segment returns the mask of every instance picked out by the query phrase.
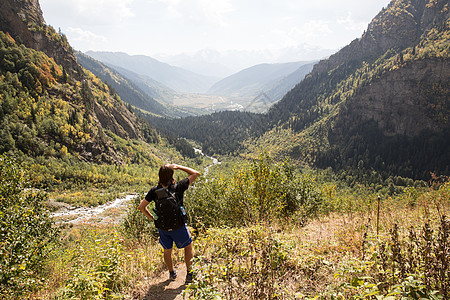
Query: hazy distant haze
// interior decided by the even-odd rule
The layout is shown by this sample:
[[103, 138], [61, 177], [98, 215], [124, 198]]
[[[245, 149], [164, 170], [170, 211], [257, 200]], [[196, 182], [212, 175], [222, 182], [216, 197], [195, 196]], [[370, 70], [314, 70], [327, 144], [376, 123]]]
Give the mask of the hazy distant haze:
[[[323, 0], [319, 1], [293, 0], [270, 1], [266, 0], [252, 0], [246, 1], [232, 0], [82, 0], [39, 0], [47, 23], [66, 34], [72, 46], [77, 50], [85, 52], [89, 50], [121, 52], [147, 55], [172, 64], [187, 67], [204, 68], [206, 73], [216, 69], [219, 74], [226, 75], [239, 69], [263, 62], [271, 63], [319, 59], [342, 47], [361, 35], [373, 17], [388, 4], [390, 0], [372, 0], [368, 1], [352, 0]], [[183, 54], [185, 59], [179, 60], [179, 54]]]

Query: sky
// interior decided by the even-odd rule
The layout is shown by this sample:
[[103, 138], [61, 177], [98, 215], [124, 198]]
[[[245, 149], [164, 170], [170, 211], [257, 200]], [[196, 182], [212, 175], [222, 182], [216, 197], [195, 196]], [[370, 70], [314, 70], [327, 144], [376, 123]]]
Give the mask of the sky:
[[221, 51], [238, 50], [248, 51], [263, 50], [274, 50], [302, 45], [314, 49], [338, 49], [346, 45], [354, 39], [360, 37], [370, 21], [384, 7], [388, 6], [389, 0], [165, 0], [39, 0], [47, 24], [66, 34], [73, 48], [85, 52], [89, 50], [123, 52], [133, 55], [138, 54], [153, 56], [173, 55], [183, 53], [193, 53], [206, 49]]

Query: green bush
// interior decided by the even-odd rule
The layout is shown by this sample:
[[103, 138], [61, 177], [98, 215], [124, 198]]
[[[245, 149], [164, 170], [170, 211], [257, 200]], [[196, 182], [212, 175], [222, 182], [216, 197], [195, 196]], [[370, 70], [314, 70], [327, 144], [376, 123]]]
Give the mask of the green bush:
[[280, 164], [276, 163], [267, 155], [263, 154], [256, 160], [235, 170], [227, 177], [222, 175], [212, 179], [198, 181], [194, 187], [188, 191], [185, 203], [193, 227], [226, 225], [230, 226], [271, 222], [277, 219], [296, 218], [302, 225], [309, 218], [319, 213], [324, 208], [324, 197], [314, 178], [306, 174], [297, 174], [292, 166], [287, 162]]
[[51, 246], [58, 236], [58, 231], [54, 228], [52, 219], [42, 204], [47, 199], [41, 192], [26, 191], [22, 170], [11, 160], [4, 156], [0, 156], [0, 274], [0, 296], [13, 298], [18, 297], [30, 291], [37, 290], [42, 282], [42, 267], [51, 250]]

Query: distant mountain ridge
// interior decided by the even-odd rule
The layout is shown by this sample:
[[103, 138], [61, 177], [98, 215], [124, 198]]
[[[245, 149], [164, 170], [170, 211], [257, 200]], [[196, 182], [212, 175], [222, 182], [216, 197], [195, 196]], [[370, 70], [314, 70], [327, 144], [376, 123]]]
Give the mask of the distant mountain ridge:
[[[268, 91], [283, 79], [296, 71], [301, 67], [310, 64], [307, 62], [290, 62], [292, 63], [274, 64], [260, 64], [243, 70], [217, 82], [208, 91], [208, 93], [224, 96], [241, 97], [248, 97], [253, 98], [259, 93]], [[297, 83], [304, 79], [299, 77], [296, 83], [285, 90], [285, 93]], [[305, 71], [304, 76], [312, 69], [312, 65], [310, 69]]]
[[168, 114], [167, 109], [136, 86], [130, 81], [114, 70], [86, 55], [80, 52], [76, 52], [76, 56], [79, 63], [85, 68], [89, 70], [101, 78], [105, 82], [112, 86], [126, 102], [134, 106], [161, 116], [167, 116]]
[[328, 57], [337, 50], [327, 49], [299, 43], [298, 45], [289, 47], [269, 50], [267, 49], [243, 50], [233, 50], [219, 51], [211, 49], [203, 49], [193, 53], [184, 53], [176, 55], [164, 55], [166, 54], [155, 55], [155, 58], [161, 61], [190, 70], [196, 73], [223, 78], [230, 76], [240, 71], [259, 64], [266, 63], [273, 64], [300, 61], [316, 61]]
[[98, 61], [100, 61], [113, 68], [118, 67], [131, 71], [137, 74], [144, 75], [178, 92], [187, 93], [202, 93], [208, 90], [211, 85], [218, 80], [218, 78], [201, 75], [190, 71], [161, 62], [148, 56], [140, 55], [134, 55], [132, 56], [125, 53], [115, 52], [99, 52], [89, 51], [85, 53]]
[[193, 114], [184, 108], [173, 106], [173, 100], [177, 94], [176, 92], [156, 81], [144, 75], [140, 75], [128, 70], [118, 67], [114, 69], [80, 52], [76, 52], [77, 59], [82, 66], [93, 73], [116, 90], [122, 100], [146, 113], [163, 117], [174, 118]]
[[120, 73], [120, 74], [131, 81], [147, 94], [161, 103], [166, 103], [171, 104], [173, 103], [173, 99], [177, 93], [176, 91], [155, 80], [151, 78], [146, 75], [138, 74], [134, 72], [124, 68], [115, 66], [113, 69]]
[[[214, 110], [245, 109], [256, 112], [261, 111], [266, 111], [270, 105], [277, 101], [292, 88], [303, 79], [305, 75], [311, 71], [313, 64], [309, 62], [297, 62], [278, 64], [262, 64], [245, 69], [222, 80], [213, 85], [207, 92], [204, 97], [199, 93], [182, 93], [175, 90], [155, 79], [156, 75], [152, 74], [159, 68], [171, 76], [172, 85], [177, 86], [182, 85], [186, 82], [176, 82], [185, 79], [174, 75], [173, 70], [179, 71], [179, 69], [156, 61], [150, 57], [142, 56], [131, 56], [124, 53], [92, 52], [86, 52], [92, 56], [102, 59], [107, 67], [113, 69], [131, 82], [143, 92], [161, 103], [178, 106], [167, 109], [172, 112], [171, 116], [185, 116], [191, 114], [206, 113], [212, 106]], [[208, 97], [213, 97], [212, 103], [208, 105]], [[205, 107], [199, 110], [198, 106]], [[94, 71], [98, 76], [102, 75]], [[160, 78], [165, 76], [158, 74]], [[182, 99], [191, 99], [186, 101]]]

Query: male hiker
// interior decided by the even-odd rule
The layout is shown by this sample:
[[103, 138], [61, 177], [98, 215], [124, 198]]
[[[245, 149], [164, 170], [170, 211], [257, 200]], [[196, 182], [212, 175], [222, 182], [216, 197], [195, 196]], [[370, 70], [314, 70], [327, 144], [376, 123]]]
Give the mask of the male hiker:
[[[159, 231], [159, 241], [164, 249], [164, 261], [169, 271], [169, 278], [175, 281], [177, 274], [173, 267], [172, 250], [174, 241], [178, 249], [184, 248], [184, 255], [187, 273], [186, 278], [186, 282], [192, 282], [192, 274], [190, 267], [192, 263], [193, 253], [193, 249], [191, 236], [186, 224], [187, 218], [183, 206], [183, 197], [184, 191], [188, 189], [189, 185], [198, 177], [199, 172], [193, 169], [183, 166], [175, 164], [167, 164], [160, 167], [159, 174], [159, 181], [157, 186], [151, 188], [149, 192], [141, 202], [139, 208], [145, 216], [155, 221], [155, 225]], [[187, 173], [188, 177], [177, 182], [173, 179], [174, 170], [181, 170]], [[155, 209], [152, 214], [146, 207], [151, 201], [155, 201]]]

